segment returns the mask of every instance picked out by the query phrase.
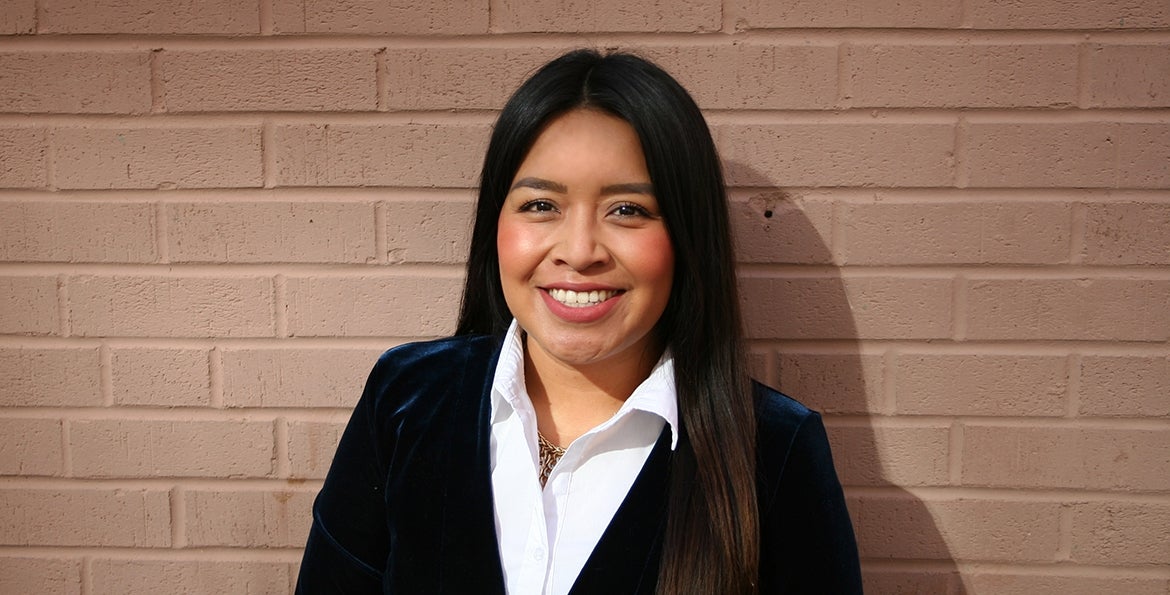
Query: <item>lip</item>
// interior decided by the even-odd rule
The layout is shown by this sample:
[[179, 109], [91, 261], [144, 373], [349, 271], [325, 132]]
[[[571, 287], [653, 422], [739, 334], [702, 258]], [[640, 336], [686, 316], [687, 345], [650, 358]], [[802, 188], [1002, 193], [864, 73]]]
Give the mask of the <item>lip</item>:
[[618, 290], [617, 294], [610, 298], [595, 305], [579, 307], [569, 307], [554, 299], [549, 293], [548, 289], [563, 289], [576, 291], [613, 290], [613, 288], [594, 284], [559, 284], [539, 288], [539, 293], [549, 311], [558, 318], [567, 322], [581, 324], [594, 322], [603, 318], [613, 309], [624, 296], [626, 292]]

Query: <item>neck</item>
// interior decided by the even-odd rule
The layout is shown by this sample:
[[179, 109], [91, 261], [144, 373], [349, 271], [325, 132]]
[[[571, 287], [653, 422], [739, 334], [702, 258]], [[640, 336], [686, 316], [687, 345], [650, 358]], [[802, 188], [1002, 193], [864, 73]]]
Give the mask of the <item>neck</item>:
[[533, 346], [526, 337], [524, 355], [524, 371], [526, 388], [535, 410], [540, 433], [557, 446], [565, 446], [586, 432], [612, 417], [640, 384], [648, 377], [661, 354], [662, 349], [649, 349], [636, 358], [600, 362], [582, 366], [570, 365], [552, 358]]

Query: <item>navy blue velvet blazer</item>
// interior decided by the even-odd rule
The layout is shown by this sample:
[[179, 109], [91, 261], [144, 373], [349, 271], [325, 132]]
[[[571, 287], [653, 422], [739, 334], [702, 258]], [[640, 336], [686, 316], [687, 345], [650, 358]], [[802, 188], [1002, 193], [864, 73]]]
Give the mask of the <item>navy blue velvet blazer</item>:
[[[313, 522], [299, 575], [297, 592], [307, 594], [344, 593], [504, 595], [504, 585], [495, 531], [490, 472], [490, 389], [502, 338], [481, 336], [452, 338], [403, 346], [386, 352], [376, 364], [342, 438], [330, 470], [314, 506]], [[855, 539], [820, 417], [790, 398], [757, 383], [759, 464], [758, 481], [762, 528], [761, 593], [861, 593], [861, 581]], [[666, 488], [671, 454], [669, 428], [665, 428], [645, 465], [574, 584], [572, 594], [652, 594], [656, 585], [665, 519]]]

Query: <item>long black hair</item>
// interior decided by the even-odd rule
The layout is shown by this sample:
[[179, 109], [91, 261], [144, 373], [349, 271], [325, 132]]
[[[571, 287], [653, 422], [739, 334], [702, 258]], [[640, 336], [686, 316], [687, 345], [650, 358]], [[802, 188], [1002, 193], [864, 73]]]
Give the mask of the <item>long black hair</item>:
[[681, 85], [658, 66], [631, 54], [577, 50], [559, 57], [538, 70], [511, 97], [496, 120], [484, 161], [457, 334], [496, 334], [505, 332], [511, 320], [501, 289], [496, 239], [499, 214], [514, 176], [539, 134], [551, 120], [573, 109], [589, 108], [604, 111], [629, 123], [638, 136], [656, 198], [676, 256], [671, 295], [655, 331], [673, 354], [682, 439], [672, 458], [667, 524], [657, 593], [755, 594], [759, 575], [759, 516], [755, 484], [755, 416], [744, 363], [744, 351], [725, 189], [720, 162], [708, 128], [697, 105]]

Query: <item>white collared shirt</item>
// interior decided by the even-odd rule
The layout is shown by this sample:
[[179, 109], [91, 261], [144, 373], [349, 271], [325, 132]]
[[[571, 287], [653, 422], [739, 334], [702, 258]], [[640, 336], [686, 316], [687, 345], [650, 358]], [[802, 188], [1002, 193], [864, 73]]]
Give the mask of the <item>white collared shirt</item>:
[[493, 380], [491, 400], [491, 449], [492, 483], [496, 529], [507, 593], [514, 595], [566, 595], [649, 457], [665, 423], [671, 426], [673, 450], [677, 445], [677, 406], [672, 357], [665, 352], [650, 374], [611, 418], [571, 442], [542, 489], [539, 482], [539, 453], [535, 412], [525, 387], [523, 340], [518, 324], [513, 321], [505, 338]]

